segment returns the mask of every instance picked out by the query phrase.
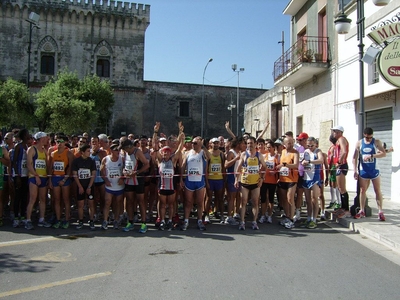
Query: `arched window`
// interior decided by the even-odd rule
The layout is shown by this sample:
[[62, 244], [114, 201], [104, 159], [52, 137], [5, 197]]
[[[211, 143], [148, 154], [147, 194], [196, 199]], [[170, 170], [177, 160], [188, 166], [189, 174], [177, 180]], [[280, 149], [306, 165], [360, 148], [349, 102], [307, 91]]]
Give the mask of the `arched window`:
[[97, 61], [96, 68], [96, 72], [97, 76], [102, 77], [110, 77], [110, 61], [107, 59], [98, 59]]
[[55, 75], [55, 60], [54, 55], [48, 54], [47, 53], [41, 56], [40, 74], [47, 75]]

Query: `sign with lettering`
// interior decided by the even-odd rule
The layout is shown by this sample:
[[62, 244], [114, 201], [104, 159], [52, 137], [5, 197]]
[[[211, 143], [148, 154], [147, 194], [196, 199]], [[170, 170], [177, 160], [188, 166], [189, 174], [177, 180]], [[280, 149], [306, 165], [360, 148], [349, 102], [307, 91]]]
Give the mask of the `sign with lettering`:
[[382, 77], [389, 83], [397, 87], [400, 87], [400, 43], [397, 39], [386, 46], [381, 52], [378, 57], [378, 63], [379, 71]]

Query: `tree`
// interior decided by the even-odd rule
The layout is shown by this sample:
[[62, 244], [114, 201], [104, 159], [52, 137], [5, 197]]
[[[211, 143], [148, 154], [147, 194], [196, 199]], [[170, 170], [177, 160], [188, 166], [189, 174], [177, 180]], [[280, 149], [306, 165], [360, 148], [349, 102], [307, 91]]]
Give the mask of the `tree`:
[[11, 127], [23, 125], [25, 127], [30, 127], [36, 124], [36, 119], [34, 115], [34, 106], [30, 99], [30, 95], [27, 87], [23, 84], [10, 78], [0, 84], [0, 106], [1, 104], [0, 125], [2, 127]]
[[36, 95], [36, 102], [37, 108], [35, 112], [40, 130], [55, 131], [61, 131], [67, 134], [79, 131], [88, 131], [109, 118], [111, 114], [110, 109], [114, 104], [113, 93], [108, 81], [102, 81], [95, 75], [91, 76], [87, 76], [82, 80], [79, 79], [76, 73], [64, 70], [58, 73], [57, 80], [48, 82]]

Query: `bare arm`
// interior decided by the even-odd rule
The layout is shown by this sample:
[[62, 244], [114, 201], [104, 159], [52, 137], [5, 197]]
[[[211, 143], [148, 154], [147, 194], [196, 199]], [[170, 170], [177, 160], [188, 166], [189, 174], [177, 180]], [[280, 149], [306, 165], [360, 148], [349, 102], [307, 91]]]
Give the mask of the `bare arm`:
[[260, 139], [264, 135], [268, 128], [270, 124], [269, 120], [267, 120], [266, 123], [265, 127], [261, 133], [257, 136], [256, 140]]
[[228, 133], [231, 137], [236, 138], [235, 134], [232, 132], [229, 125], [230, 125], [228, 120], [227, 122], [226, 120], [225, 127]]

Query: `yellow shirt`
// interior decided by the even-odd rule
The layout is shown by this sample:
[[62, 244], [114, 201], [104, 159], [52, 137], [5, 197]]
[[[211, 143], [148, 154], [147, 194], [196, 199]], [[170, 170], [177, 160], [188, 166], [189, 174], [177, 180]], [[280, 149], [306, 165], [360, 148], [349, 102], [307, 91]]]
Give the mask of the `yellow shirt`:
[[246, 152], [246, 159], [242, 166], [242, 170], [241, 183], [244, 184], [250, 184], [248, 185], [256, 184], [258, 183], [260, 176], [259, 172], [260, 168], [259, 166], [260, 164], [258, 155], [259, 156], [260, 155], [257, 151], [254, 157], [250, 157], [247, 151]]
[[222, 160], [221, 155], [215, 156], [211, 154], [211, 157], [209, 165], [209, 172], [208, 179], [217, 180], [221, 180], [223, 179], [222, 168]]

